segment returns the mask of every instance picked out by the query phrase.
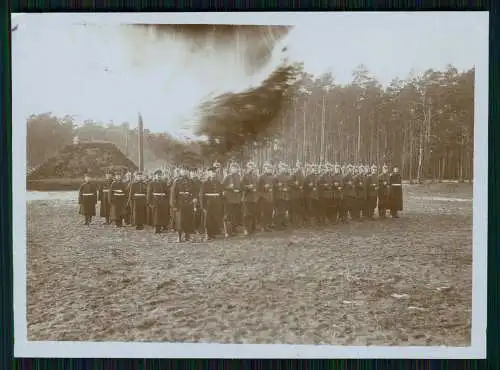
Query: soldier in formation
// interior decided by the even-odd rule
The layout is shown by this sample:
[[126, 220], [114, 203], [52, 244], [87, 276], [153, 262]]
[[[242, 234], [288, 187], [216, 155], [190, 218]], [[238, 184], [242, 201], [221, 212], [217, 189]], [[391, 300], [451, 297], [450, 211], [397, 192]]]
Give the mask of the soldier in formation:
[[276, 168], [269, 162], [264, 162], [263, 171], [260, 175], [254, 162], [247, 162], [244, 170], [235, 162], [225, 169], [217, 162], [205, 171], [189, 171], [184, 167], [153, 171], [149, 181], [142, 172], [124, 174], [116, 173], [113, 179], [109, 173], [100, 185], [95, 185], [87, 174], [79, 192], [80, 213], [85, 216], [85, 225], [89, 225], [95, 215], [95, 205], [100, 201], [100, 214], [107, 224], [112, 222], [117, 227], [122, 227], [124, 223], [141, 230], [150, 225], [156, 235], [173, 228], [177, 232], [177, 241], [187, 241], [196, 232], [202, 232], [206, 240], [211, 240], [222, 234], [227, 238], [237, 235], [241, 225], [244, 235], [254, 234], [257, 230], [268, 231], [304, 226], [331, 225], [352, 221], [373, 220], [376, 208], [379, 218], [385, 218], [389, 210], [391, 218], [398, 218], [403, 208], [403, 196], [399, 168], [394, 165], [391, 173], [387, 165], [382, 166], [380, 174], [376, 165], [368, 166], [364, 164], [340, 166], [328, 163], [303, 165], [298, 161], [293, 169], [282, 161]]
[[258, 183], [259, 179], [255, 169], [255, 165], [252, 161], [247, 164], [247, 170], [242, 180], [243, 196], [242, 195], [243, 207], [244, 231], [245, 235], [253, 234], [256, 231], [258, 218], [257, 216], [260, 196], [258, 190]]
[[223, 190], [221, 182], [219, 179], [217, 174], [218, 168], [214, 166], [208, 169], [207, 179], [201, 183], [199, 198], [200, 198], [200, 207], [203, 211], [203, 218], [205, 237], [207, 241], [214, 239], [221, 231], [221, 225], [219, 221], [222, 219], [223, 201], [222, 203]]
[[116, 227], [122, 227], [125, 218], [126, 212], [126, 207], [128, 198], [127, 193], [127, 185], [122, 181], [122, 177], [120, 173], [116, 173], [114, 179], [109, 188], [109, 198], [108, 202], [110, 207], [110, 220], [114, 223]]
[[112, 173], [107, 172], [105, 175], [105, 179], [99, 188], [100, 211], [100, 217], [105, 219], [105, 224], [110, 224], [110, 215], [109, 190], [110, 186], [113, 181]]
[[155, 230], [156, 235], [167, 228], [170, 220], [170, 208], [169, 197], [170, 193], [167, 185], [162, 178], [162, 170], [156, 170], [153, 174], [153, 180], [148, 184], [147, 193], [147, 203], [151, 211], [151, 223]]
[[148, 186], [145, 180], [143, 173], [139, 172], [136, 173], [134, 181], [130, 184], [128, 203], [130, 207], [131, 213], [131, 222], [135, 225], [137, 230], [142, 230], [147, 221], [147, 188]]
[[238, 164], [234, 163], [230, 167], [230, 173], [223, 179], [224, 199], [224, 232], [226, 238], [235, 235], [242, 209], [242, 187], [243, 183]]
[[92, 222], [92, 217], [96, 215], [95, 207], [97, 203], [98, 197], [98, 187], [92, 182], [89, 174], [84, 174], [84, 183], [80, 186], [78, 199], [79, 205], [79, 213], [85, 217], [84, 225], [88, 225]]
[[177, 237], [178, 242], [184, 241], [189, 241], [191, 235], [194, 231], [194, 206], [198, 199], [198, 194], [196, 194], [196, 187], [194, 182], [185, 168], [179, 170], [179, 175], [173, 182], [170, 192], [170, 204], [172, 211], [174, 214], [174, 224], [178, 239]]

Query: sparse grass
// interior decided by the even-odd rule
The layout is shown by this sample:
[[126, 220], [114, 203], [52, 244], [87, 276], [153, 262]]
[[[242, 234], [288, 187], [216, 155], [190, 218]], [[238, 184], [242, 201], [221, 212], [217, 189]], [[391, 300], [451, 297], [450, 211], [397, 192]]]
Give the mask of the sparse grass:
[[452, 197], [472, 199], [472, 185], [458, 183], [457, 192], [451, 195], [444, 184], [433, 184], [430, 188], [423, 185], [405, 186], [406, 211], [400, 220], [389, 219], [312, 229], [292, 230], [206, 243], [196, 240], [192, 243], [174, 244], [174, 234], [156, 236], [150, 229], [139, 231], [129, 228], [118, 230], [100, 222], [85, 228], [78, 214], [76, 202], [66, 199], [28, 202], [28, 340], [143, 341], [245, 343], [273, 343], [367, 345], [470, 345], [472, 277], [472, 202], [454, 201]]

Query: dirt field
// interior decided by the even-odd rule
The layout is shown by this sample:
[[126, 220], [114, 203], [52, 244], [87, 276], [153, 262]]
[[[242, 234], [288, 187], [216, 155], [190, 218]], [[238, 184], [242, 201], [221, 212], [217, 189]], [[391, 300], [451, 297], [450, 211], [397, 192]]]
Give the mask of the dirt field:
[[77, 212], [76, 193], [28, 193], [28, 340], [133, 341], [370, 345], [435, 345], [470, 346], [472, 277], [472, 185], [438, 184], [405, 186], [405, 211], [399, 220], [390, 219], [313, 229], [303, 229], [204, 243], [200, 242], [175, 244], [173, 234], [157, 236], [150, 230], [118, 229], [98, 223], [85, 228]]

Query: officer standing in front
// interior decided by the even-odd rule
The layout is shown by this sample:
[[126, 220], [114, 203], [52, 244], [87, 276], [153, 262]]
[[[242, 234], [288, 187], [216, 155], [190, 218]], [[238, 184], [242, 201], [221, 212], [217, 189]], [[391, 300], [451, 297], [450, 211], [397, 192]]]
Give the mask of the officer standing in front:
[[379, 217], [384, 218], [386, 217], [386, 212], [389, 207], [390, 209], [389, 198], [389, 193], [390, 187], [389, 180], [388, 165], [383, 165], [382, 169], [382, 173], [378, 177], [378, 209]]
[[91, 225], [92, 217], [96, 215], [96, 211], [95, 209], [97, 202], [98, 193], [98, 189], [96, 185], [92, 182], [89, 174], [84, 174], [84, 181], [79, 190], [79, 196], [78, 200], [80, 208], [79, 213], [83, 215], [85, 219], [84, 225]]
[[389, 178], [389, 202], [388, 202], [392, 218], [399, 218], [398, 211], [403, 211], [403, 202], [402, 183], [402, 179], [399, 170], [399, 166], [394, 166], [391, 174]]

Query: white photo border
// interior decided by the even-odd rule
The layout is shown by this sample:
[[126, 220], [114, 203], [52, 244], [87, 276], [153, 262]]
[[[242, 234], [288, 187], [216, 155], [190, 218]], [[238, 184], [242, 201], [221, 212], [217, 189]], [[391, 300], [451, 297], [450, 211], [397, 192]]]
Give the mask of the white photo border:
[[[16, 107], [16, 92], [15, 81], [13, 77], [12, 166], [13, 212], [14, 350], [14, 357], [63, 358], [304, 358], [310, 359], [351, 358], [375, 359], [379, 358], [444, 359], [486, 359], [487, 284], [488, 166], [488, 122], [489, 12], [470, 12], [476, 23], [484, 27], [484, 37], [477, 40], [483, 51], [478, 57], [475, 66], [475, 105], [473, 215], [473, 278], [471, 347], [400, 347], [261, 344], [141, 343], [129, 342], [79, 342], [27, 341], [27, 326], [26, 251], [27, 247], [26, 208], [26, 130], [25, 117], [20, 117]], [[218, 12], [214, 13], [76, 13], [17, 14], [11, 15], [19, 23], [25, 17], [45, 20], [50, 17], [51, 22], [117, 24], [147, 23], [156, 24], [226, 24], [293, 25], [317, 21], [321, 18], [331, 19], [336, 16], [357, 17], [377, 16], [382, 13], [366, 12], [337, 13], [321, 12], [287, 12], [237, 13]], [[383, 12], [392, 16], [428, 14], [432, 12], [393, 13]], [[448, 17], [460, 12], [438, 12], [443, 17]], [[13, 62], [12, 69], [14, 77], [16, 68]]]

